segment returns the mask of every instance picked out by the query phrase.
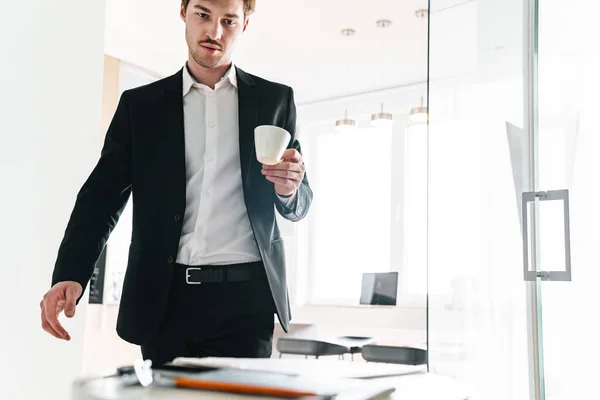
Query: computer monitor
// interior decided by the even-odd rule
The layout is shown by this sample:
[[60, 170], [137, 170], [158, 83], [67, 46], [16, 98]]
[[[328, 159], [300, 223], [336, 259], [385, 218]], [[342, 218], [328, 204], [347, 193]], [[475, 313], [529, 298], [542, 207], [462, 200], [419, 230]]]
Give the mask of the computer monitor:
[[397, 296], [398, 272], [388, 272], [384, 273], [363, 273], [360, 302], [361, 305], [387, 305], [396, 306]]

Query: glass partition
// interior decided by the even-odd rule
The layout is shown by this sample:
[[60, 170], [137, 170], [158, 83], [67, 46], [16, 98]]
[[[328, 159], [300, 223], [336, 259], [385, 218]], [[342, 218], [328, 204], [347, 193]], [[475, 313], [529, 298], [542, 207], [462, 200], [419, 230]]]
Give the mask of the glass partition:
[[456, 1], [430, 0], [428, 172], [428, 326], [430, 370], [455, 377], [467, 385], [473, 399], [570, 399], [594, 397], [596, 389], [595, 369], [591, 367], [600, 354], [596, 339], [600, 334], [600, 325], [595, 317], [600, 300], [596, 292], [600, 215], [597, 210], [600, 141], [595, 113], [598, 107], [600, 52], [594, 42], [600, 30], [585, 1], [560, 2], [556, 0]]
[[530, 373], [536, 371], [531, 363], [534, 349], [529, 344], [533, 332], [529, 320], [531, 316], [531, 293], [523, 279], [523, 251], [521, 233], [521, 193], [530, 191], [530, 144], [526, 116], [527, 94], [524, 90], [526, 76], [524, 7], [521, 0], [442, 1], [430, 0], [428, 166], [428, 324], [429, 368], [433, 372], [455, 377], [468, 387], [472, 399], [530, 399]]
[[536, 0], [537, 77], [537, 113], [538, 117], [536, 166], [537, 184], [537, 214], [539, 218], [537, 270], [541, 272], [540, 297], [544, 380], [541, 386], [546, 399], [559, 400], [597, 397], [597, 380], [594, 362], [600, 355], [600, 323], [596, 317], [600, 299], [597, 288], [600, 261], [599, 242], [600, 213], [598, 207], [600, 160], [600, 143], [598, 118], [600, 82], [598, 75], [600, 64], [600, 50], [596, 43], [600, 28], [588, 1], [576, 0], [566, 3], [554, 0]]

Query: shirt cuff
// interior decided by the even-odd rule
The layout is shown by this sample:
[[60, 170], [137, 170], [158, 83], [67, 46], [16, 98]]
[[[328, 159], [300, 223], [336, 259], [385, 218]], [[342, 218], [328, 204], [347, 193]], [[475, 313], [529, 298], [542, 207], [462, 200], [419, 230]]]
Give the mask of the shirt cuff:
[[297, 196], [297, 189], [292, 195], [288, 196], [284, 196], [280, 195], [277, 192], [276, 194], [282, 205], [287, 208], [291, 208], [295, 201]]

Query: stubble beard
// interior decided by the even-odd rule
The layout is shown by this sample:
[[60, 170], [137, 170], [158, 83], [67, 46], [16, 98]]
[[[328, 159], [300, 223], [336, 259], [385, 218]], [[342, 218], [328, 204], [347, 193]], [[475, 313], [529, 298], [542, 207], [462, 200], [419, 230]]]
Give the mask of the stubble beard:
[[200, 53], [202, 50], [197, 47], [201, 45], [195, 42], [189, 33], [188, 29], [186, 27], [186, 40], [188, 45], [189, 53], [195, 62], [202, 67], [207, 68], [215, 68], [221, 65], [224, 58], [222, 49], [221, 52], [221, 57], [210, 60], [203, 58]]

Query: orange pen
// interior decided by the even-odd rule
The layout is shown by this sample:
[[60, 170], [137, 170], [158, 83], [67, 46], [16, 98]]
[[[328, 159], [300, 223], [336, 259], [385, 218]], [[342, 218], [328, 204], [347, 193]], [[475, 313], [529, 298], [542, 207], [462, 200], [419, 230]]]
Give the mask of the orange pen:
[[306, 392], [288, 389], [240, 383], [223, 382], [195, 379], [180, 377], [178, 377], [173, 380], [174, 386], [182, 388], [188, 388], [229, 392], [238, 393], [262, 395], [271, 396], [293, 398], [319, 396], [315, 393], [311, 392]]

